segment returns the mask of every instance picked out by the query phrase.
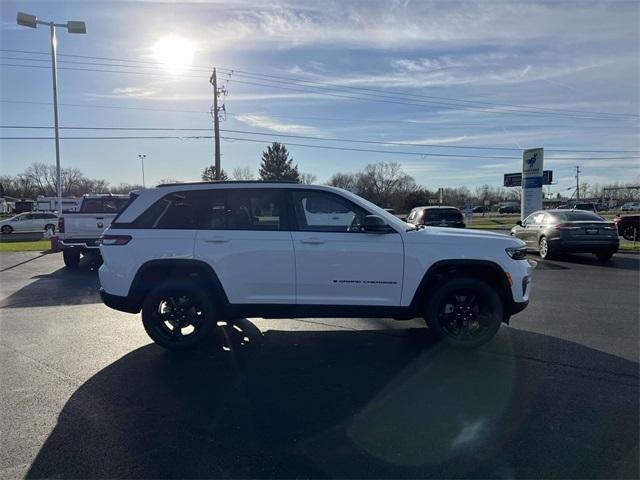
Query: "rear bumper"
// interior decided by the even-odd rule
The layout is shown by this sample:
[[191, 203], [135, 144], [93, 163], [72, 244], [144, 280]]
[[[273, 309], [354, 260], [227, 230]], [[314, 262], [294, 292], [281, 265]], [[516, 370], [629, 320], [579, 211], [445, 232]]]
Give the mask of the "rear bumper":
[[523, 302], [511, 302], [509, 306], [509, 315], [514, 315], [522, 311], [528, 306], [529, 302], [529, 300], [527, 300]]
[[109, 294], [102, 288], [100, 288], [99, 292], [103, 303], [107, 306], [113, 309], [124, 312], [129, 313], [137, 313], [140, 311], [140, 307], [133, 302], [132, 302], [130, 298], [116, 295]]
[[61, 248], [75, 248], [86, 249], [99, 250], [99, 246], [97, 242], [97, 238], [73, 238], [69, 239], [60, 239], [59, 242]]
[[574, 240], [554, 239], [550, 239], [550, 244], [556, 251], [565, 252], [585, 253], [618, 251], [619, 245], [619, 239], [606, 240]]

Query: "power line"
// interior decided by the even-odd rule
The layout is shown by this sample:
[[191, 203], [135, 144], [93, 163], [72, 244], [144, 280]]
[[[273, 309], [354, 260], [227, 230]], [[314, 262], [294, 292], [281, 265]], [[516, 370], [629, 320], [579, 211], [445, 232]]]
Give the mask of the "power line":
[[[638, 118], [638, 114], [630, 114], [583, 110], [561, 109], [535, 106], [461, 99], [449, 97], [434, 96], [415, 93], [399, 92], [391, 92], [379, 89], [342, 85], [338, 87], [334, 86], [329, 86], [325, 83], [291, 77], [253, 72], [216, 66], [220, 70], [231, 71], [238, 75], [262, 78], [264, 82], [271, 78], [280, 81], [309, 84], [319, 86], [316, 88], [332, 89], [340, 91], [368, 92], [389, 96], [404, 96], [414, 98], [421, 98], [450, 101], [462, 103], [496, 107], [516, 108], [522, 110], [536, 110], [545, 112], [591, 114], [615, 117], [628, 117], [632, 119]], [[155, 67], [134, 67], [137, 68], [156, 68], [164, 66], [163, 62], [114, 58], [83, 55], [61, 54], [60, 56], [75, 58], [80, 58], [151, 65]], [[9, 49], [0, 49], [0, 51], [41, 55], [47, 55], [47, 52]], [[211, 66], [202, 66], [194, 65], [186, 68], [197, 71], [199, 69], [210, 70]], [[21, 60], [32, 61], [41, 61], [38, 59], [27, 59]], [[124, 65], [111, 65], [120, 67]]]
[[[485, 159], [514, 160], [514, 157], [481, 155], [470, 155], [416, 152], [400, 151], [393, 151], [331, 146], [323, 145], [303, 144], [287, 142], [287, 145], [323, 149], [375, 153], [379, 153], [391, 155], [408, 155], [419, 156], [424, 158], [429, 157], [466, 158]], [[163, 136], [71, 136], [61, 137], [61, 140], [106, 140], [173, 139], [183, 140], [194, 139], [213, 139], [214, 135], [180, 136], [161, 135]], [[51, 140], [55, 137], [24, 137], [0, 137], [0, 140]], [[265, 144], [264, 140], [248, 138], [222, 136], [219, 138], [230, 140], [251, 142]], [[635, 159], [640, 157], [583, 157], [578, 160], [600, 160], [623, 159]], [[569, 158], [557, 158], [549, 157], [548, 160], [576, 160]]]
[[[411, 102], [396, 97], [401, 96], [428, 98], [446, 98], [404, 93], [389, 92], [361, 87], [344, 86], [340, 87], [327, 86], [322, 83], [285, 77], [240, 71], [219, 67], [220, 71], [237, 72], [236, 76], [269, 83], [261, 83], [235, 79], [235, 83], [307, 93], [311, 92], [331, 97], [355, 100], [396, 104], [408, 106], [421, 107], [436, 105], [451, 109], [476, 111], [491, 114], [504, 114], [545, 117], [551, 116], [587, 120], [605, 120], [622, 121], [634, 119], [637, 115], [629, 114], [618, 114], [606, 112], [593, 112], [570, 110], [564, 110], [572, 113], [564, 113], [559, 109], [550, 109], [543, 107], [534, 107], [454, 99], [447, 100], [469, 104], [463, 105], [454, 103], [430, 100], [415, 100]], [[151, 76], [167, 76], [163, 73], [144, 72], [124, 70], [109, 70], [92, 68], [60, 67], [61, 70], [84, 71]], [[66, 62], [71, 63], [91, 65], [103, 65], [119, 68], [158, 68], [163, 64], [158, 64], [154, 67], [130, 65], [102, 64], [87, 62]], [[32, 68], [49, 68], [41, 65], [16, 64], [5, 63], [1, 66]], [[203, 76], [181, 73], [173, 75], [190, 78], [206, 78]], [[30, 61], [42, 61], [39, 59], [26, 59], [15, 60]], [[281, 84], [293, 85], [300, 88], [285, 87]], [[75, 57], [95, 58], [93, 57], [76, 55]], [[579, 112], [587, 115], [576, 115], [575, 112]], [[116, 59], [111, 59], [115, 61], [124, 61]], [[271, 80], [275, 78], [280, 80]]]
[[[235, 117], [268, 115], [268, 117], [304, 120], [319, 121], [364, 123], [396, 124], [400, 124], [406, 126], [418, 126], [429, 125], [436, 122], [431, 121], [427, 122], [420, 120], [397, 120], [374, 118], [355, 118], [304, 116], [258, 112], [247, 112], [241, 113], [227, 112], [227, 115]], [[92, 108], [115, 109], [149, 111], [180, 113], [194, 113], [211, 115], [209, 111], [136, 107], [88, 104], [59, 103], [58, 106], [85, 108]], [[614, 129], [636, 128], [636, 125], [593, 125], [589, 126], [581, 125], [577, 128], [594, 128], [601, 129], [603, 128]], [[1, 103], [44, 105], [52, 105], [52, 102], [21, 100], [0, 100]], [[509, 125], [515, 128], [529, 128], [542, 126], [549, 127], [571, 127], [574, 125], [551, 125], [546, 123], [543, 125], [532, 124], [518, 125]], [[454, 126], [486, 126], [486, 123], [480, 122], [455, 122]], [[595, 152], [591, 150], [589, 152]]]
[[[277, 132], [261, 132], [231, 129], [219, 129], [223, 132], [264, 136], [274, 136], [286, 138], [307, 139], [318, 141], [325, 141], [396, 146], [404, 146], [434, 148], [443, 148], [473, 150], [488, 150], [521, 152], [522, 149], [507, 147], [473, 146], [468, 146], [418, 143], [351, 139], [350, 138], [328, 137], [317, 137], [305, 135], [286, 134]], [[94, 130], [98, 131], [102, 130], [119, 131], [210, 131], [210, 128], [188, 128], [166, 127], [97, 127], [75, 126], [64, 126], [59, 129], [66, 130]], [[634, 150], [582, 150], [560, 149], [547, 148], [546, 152], [577, 153], [636, 153], [640, 154], [640, 151]], [[50, 129], [54, 127], [46, 126], [0, 125], [0, 129]], [[601, 159], [626, 159], [630, 157], [604, 157]], [[580, 160], [585, 157], [562, 157], [567, 160], [572, 159]]]

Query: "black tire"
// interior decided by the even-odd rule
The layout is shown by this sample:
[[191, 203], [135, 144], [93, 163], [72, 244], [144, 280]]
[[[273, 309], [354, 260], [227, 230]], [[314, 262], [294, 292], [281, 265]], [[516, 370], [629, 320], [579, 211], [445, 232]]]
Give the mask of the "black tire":
[[622, 237], [627, 240], [630, 241], [640, 240], [639, 231], [638, 233], [638, 228], [634, 226], [626, 226], [628, 227], [624, 228], [621, 234]]
[[74, 269], [78, 267], [80, 259], [80, 251], [76, 249], [63, 249], [63, 258], [66, 268]]
[[458, 278], [447, 281], [435, 290], [427, 305], [424, 318], [429, 328], [438, 339], [451, 346], [458, 348], [473, 348], [484, 344], [493, 338], [500, 327], [503, 317], [503, 305], [500, 296], [496, 290], [483, 280], [474, 278]]
[[183, 350], [193, 348], [208, 338], [215, 327], [216, 323], [212, 298], [205, 290], [193, 283], [176, 281], [160, 285], [152, 290], [145, 298], [142, 310], [142, 319], [145, 330], [151, 339], [159, 345], [170, 350]]
[[54, 234], [55, 232], [55, 226], [52, 224], [47, 224], [46, 226], [45, 224], [44, 230], [45, 232], [49, 230], [51, 230]]
[[3, 234], [11, 234], [13, 231], [13, 227], [12, 227], [9, 225], [4, 225], [0, 230], [2, 233]]
[[615, 252], [598, 252], [600, 253], [595, 253], [595, 254], [599, 261], [607, 261], [611, 259]]
[[553, 258], [555, 253], [552, 249], [545, 236], [541, 236], [538, 242], [538, 251], [541, 259], [549, 259]]

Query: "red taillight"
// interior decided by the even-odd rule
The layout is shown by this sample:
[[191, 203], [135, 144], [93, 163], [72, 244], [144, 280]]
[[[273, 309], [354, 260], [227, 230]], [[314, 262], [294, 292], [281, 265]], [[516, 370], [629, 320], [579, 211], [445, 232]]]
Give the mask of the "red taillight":
[[556, 229], [563, 230], [576, 230], [581, 228], [581, 227], [571, 224], [559, 224], [555, 226]]
[[63, 217], [59, 217], [58, 220], [58, 232], [60, 233], [64, 233], [65, 231], [65, 224], [64, 219]]
[[105, 235], [99, 238], [99, 244], [107, 246], [126, 245], [133, 238], [128, 235]]

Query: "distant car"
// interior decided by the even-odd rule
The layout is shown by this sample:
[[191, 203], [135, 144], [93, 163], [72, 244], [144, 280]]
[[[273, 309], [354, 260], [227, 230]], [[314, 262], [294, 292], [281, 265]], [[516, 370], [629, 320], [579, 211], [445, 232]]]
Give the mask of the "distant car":
[[485, 207], [483, 206], [477, 206], [473, 208], [472, 212], [475, 213], [485, 213]]
[[518, 221], [516, 226], [511, 229], [511, 235], [524, 241], [529, 249], [538, 251], [541, 258], [546, 259], [562, 253], [593, 253], [601, 260], [609, 260], [619, 248], [618, 232], [615, 224], [606, 220], [593, 212], [578, 210], [556, 210], [535, 211], [522, 221]]
[[640, 203], [636, 202], [627, 202], [620, 207], [620, 211], [640, 211]]
[[586, 211], [597, 212], [597, 209], [595, 204], [591, 203], [575, 203], [573, 207], [574, 210], [581, 210]]
[[406, 220], [409, 223], [416, 226], [432, 226], [456, 228], [465, 228], [462, 212], [455, 207], [447, 206], [423, 206], [412, 209]]
[[625, 239], [631, 241], [636, 241], [640, 240], [640, 215], [629, 215], [621, 217], [619, 216], [614, 218], [614, 223], [616, 224], [619, 235]]
[[512, 205], [507, 205], [499, 208], [498, 213], [503, 214], [511, 214], [520, 213], [521, 211], [520, 206]]
[[30, 213], [22, 213], [0, 222], [0, 231], [4, 234], [10, 234], [16, 232], [25, 232], [46, 231], [48, 230], [55, 231], [55, 227], [57, 222], [57, 214], [50, 213], [28, 212]]

